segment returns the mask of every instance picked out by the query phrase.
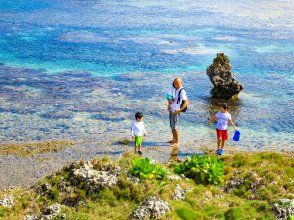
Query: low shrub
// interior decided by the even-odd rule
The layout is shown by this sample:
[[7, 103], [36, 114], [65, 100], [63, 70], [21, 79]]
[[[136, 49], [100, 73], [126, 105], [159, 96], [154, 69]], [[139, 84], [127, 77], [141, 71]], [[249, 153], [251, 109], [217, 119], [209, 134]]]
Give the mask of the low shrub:
[[194, 179], [196, 183], [205, 184], [213, 184], [218, 185], [222, 183], [224, 179], [224, 169], [223, 162], [218, 160], [214, 157], [206, 156], [200, 156], [195, 154], [191, 157], [187, 157], [187, 158], [183, 163], [176, 165], [175, 165], [174, 169], [175, 173], [179, 174], [183, 174], [188, 178]]
[[139, 158], [139, 157], [133, 159], [131, 164], [132, 164], [130, 171], [131, 174], [140, 178], [140, 180], [149, 179], [162, 179], [165, 177], [166, 173], [166, 169], [163, 167], [162, 167], [159, 165], [151, 163], [149, 159], [147, 158]]

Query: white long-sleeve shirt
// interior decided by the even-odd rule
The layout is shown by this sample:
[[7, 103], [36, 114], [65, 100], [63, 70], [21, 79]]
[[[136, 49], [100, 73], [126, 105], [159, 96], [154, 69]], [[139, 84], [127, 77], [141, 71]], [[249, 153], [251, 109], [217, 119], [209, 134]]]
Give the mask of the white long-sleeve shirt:
[[142, 122], [139, 122], [135, 120], [132, 124], [131, 129], [132, 136], [144, 136], [142, 135], [146, 134], [145, 125], [144, 127], [144, 122], [140, 121]]

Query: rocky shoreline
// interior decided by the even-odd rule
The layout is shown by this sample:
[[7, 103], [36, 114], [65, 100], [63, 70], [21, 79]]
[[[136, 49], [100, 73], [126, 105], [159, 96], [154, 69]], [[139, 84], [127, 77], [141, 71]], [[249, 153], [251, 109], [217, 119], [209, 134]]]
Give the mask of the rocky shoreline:
[[[67, 140], [54, 140], [42, 142], [16, 143], [6, 143], [0, 146], [0, 189], [7, 189], [15, 187], [29, 187], [37, 182], [40, 178], [60, 169], [67, 164], [75, 161], [92, 159], [96, 157], [107, 156], [114, 159], [125, 153], [133, 150], [133, 141], [123, 138], [118, 141], [114, 139], [107, 142], [79, 142]], [[207, 152], [210, 154], [214, 154], [215, 149], [213, 148], [189, 146], [189, 143], [183, 144], [178, 148], [172, 148], [167, 144], [161, 144], [154, 142], [146, 142], [144, 149], [144, 156], [151, 158], [159, 162], [165, 162], [175, 160], [182, 160], [187, 156], [197, 153]], [[249, 151], [233, 147], [227, 147], [226, 152], [231, 155], [240, 152], [251, 152]], [[294, 153], [293, 151], [276, 151], [293, 157]], [[260, 152], [259, 149], [253, 152]], [[34, 149], [31, 151], [28, 149]]]
[[[71, 163], [43, 178], [29, 188], [20, 188], [16, 187], [0, 191], [0, 216], [14, 218], [30, 220], [35, 219], [74, 218], [93, 219], [103, 216], [107, 219], [117, 218], [122, 219], [147, 219], [151, 218], [172, 219], [192, 219], [188, 216], [196, 216], [200, 218], [229, 219], [250, 219], [254, 218], [281, 219], [291, 218], [294, 213], [293, 174], [293, 153], [263, 152], [242, 152], [228, 149], [227, 155], [220, 157], [215, 157], [212, 149], [203, 148], [204, 158], [216, 158], [219, 162], [224, 164], [224, 181], [219, 185], [205, 183], [199, 184], [188, 176], [176, 174], [174, 168], [177, 164], [182, 164], [184, 159], [175, 158], [160, 164], [167, 171], [166, 176], [161, 179], [142, 179], [130, 174], [130, 170], [134, 165], [134, 158], [138, 157], [132, 153], [126, 153], [113, 160], [106, 157]], [[215, 211], [209, 211], [213, 206]], [[158, 162], [153, 162], [157, 167]]]

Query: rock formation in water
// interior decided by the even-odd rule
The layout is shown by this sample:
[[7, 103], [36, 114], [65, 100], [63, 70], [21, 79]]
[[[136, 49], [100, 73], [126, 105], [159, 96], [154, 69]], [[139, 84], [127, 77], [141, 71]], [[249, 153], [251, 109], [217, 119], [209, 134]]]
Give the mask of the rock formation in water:
[[223, 53], [218, 53], [212, 64], [208, 67], [206, 72], [210, 79], [214, 87], [212, 88], [211, 93], [212, 97], [215, 98], [225, 99], [229, 99], [237, 97], [240, 91], [243, 90], [243, 86], [235, 79], [234, 75], [231, 71], [231, 67], [229, 58]]

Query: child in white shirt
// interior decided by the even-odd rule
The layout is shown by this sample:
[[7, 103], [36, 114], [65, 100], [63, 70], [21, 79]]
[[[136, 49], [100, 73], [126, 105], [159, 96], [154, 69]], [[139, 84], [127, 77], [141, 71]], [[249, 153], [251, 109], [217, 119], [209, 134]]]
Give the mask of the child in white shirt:
[[225, 142], [226, 141], [228, 140], [228, 132], [227, 130], [228, 126], [228, 122], [230, 122], [233, 127], [237, 130], [237, 128], [235, 124], [233, 122], [231, 118], [231, 114], [228, 111], [228, 109], [227, 104], [224, 103], [220, 105], [219, 111], [216, 115], [212, 117], [212, 121], [216, 121], [217, 120], [216, 128], [217, 138], [218, 139], [217, 143], [218, 147], [217, 152], [218, 155], [222, 155], [224, 153], [223, 150]]
[[146, 132], [143, 120], [143, 115], [141, 112], [137, 112], [135, 115], [135, 121], [132, 123], [131, 130], [132, 137], [135, 138], [135, 153], [142, 154], [141, 148], [142, 148], [143, 135], [146, 136], [147, 134], [147, 132]]

